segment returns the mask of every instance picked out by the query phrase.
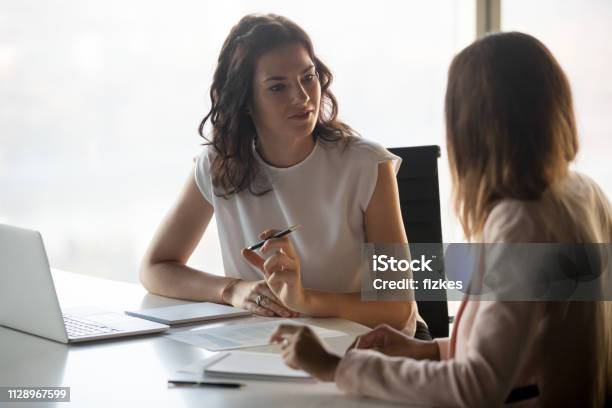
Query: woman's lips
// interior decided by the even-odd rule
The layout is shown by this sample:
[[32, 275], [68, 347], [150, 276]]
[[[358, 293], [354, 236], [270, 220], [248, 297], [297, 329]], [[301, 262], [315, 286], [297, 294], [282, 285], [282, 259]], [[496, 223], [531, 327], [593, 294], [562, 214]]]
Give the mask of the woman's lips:
[[310, 111], [306, 111], [290, 116], [290, 119], [303, 120], [309, 119], [311, 117], [312, 113], [311, 109]]

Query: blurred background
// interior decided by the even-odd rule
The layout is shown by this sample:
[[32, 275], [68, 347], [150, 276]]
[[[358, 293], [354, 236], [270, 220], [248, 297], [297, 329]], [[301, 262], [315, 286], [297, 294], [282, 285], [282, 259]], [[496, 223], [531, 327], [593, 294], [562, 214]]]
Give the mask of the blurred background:
[[[451, 189], [445, 152], [443, 106], [447, 69], [454, 55], [478, 37], [477, 14], [485, 0], [383, 1], [231, 1], [185, 0], [177, 2], [142, 0], [5, 0], [0, 3], [0, 222], [42, 231], [52, 267], [86, 274], [133, 282], [138, 281], [138, 264], [160, 221], [176, 199], [192, 169], [192, 159], [200, 152], [202, 140], [196, 130], [209, 105], [208, 92], [220, 47], [232, 26], [247, 12], [271, 12], [284, 15], [301, 25], [311, 36], [317, 53], [335, 73], [332, 89], [339, 100], [340, 117], [368, 138], [389, 147], [434, 144], [441, 145], [440, 178], [444, 242], [461, 242], [465, 240], [451, 210]], [[498, 30], [519, 30], [536, 36], [550, 48], [568, 74], [573, 90], [582, 145], [576, 168], [592, 177], [612, 197], [612, 170], [608, 142], [612, 129], [612, 81], [608, 78], [612, 68], [612, 1], [602, 0], [498, 0]], [[214, 220], [189, 262], [191, 266], [219, 274], [224, 273]]]

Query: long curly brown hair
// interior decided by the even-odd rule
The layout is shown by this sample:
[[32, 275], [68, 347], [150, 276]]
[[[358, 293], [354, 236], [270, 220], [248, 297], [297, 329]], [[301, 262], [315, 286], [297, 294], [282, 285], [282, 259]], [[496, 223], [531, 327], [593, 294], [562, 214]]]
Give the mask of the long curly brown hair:
[[[312, 135], [313, 139], [331, 143], [335, 143], [357, 134], [349, 126], [337, 119], [338, 111], [338, 104], [330, 89], [333, 77], [331, 71], [315, 54], [311, 40], [304, 30], [287, 18], [272, 14], [251, 14], [242, 18], [231, 30], [222, 47], [210, 91], [211, 108], [199, 125], [199, 134], [214, 151], [210, 170], [216, 195], [225, 198], [246, 189], [251, 193], [260, 196], [271, 190], [269, 186], [256, 182], [259, 170], [252, 148], [253, 141], [257, 138], [256, 130], [251, 118], [247, 113], [247, 107], [252, 95], [252, 88], [255, 66], [258, 57], [269, 50], [288, 43], [299, 43], [303, 45], [313, 62], [321, 87], [321, 104], [317, 121]], [[205, 136], [204, 130], [207, 120], [212, 125], [211, 140]]]

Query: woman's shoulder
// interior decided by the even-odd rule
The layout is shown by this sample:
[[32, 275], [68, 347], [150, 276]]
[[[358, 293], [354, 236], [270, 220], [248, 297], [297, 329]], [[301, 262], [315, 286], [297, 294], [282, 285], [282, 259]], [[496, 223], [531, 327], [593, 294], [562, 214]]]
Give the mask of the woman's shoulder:
[[576, 195], [582, 201], [586, 201], [593, 205], [600, 205], [609, 206], [610, 204], [608, 198], [600, 187], [592, 178], [585, 174], [575, 171], [571, 171], [567, 177], [567, 181], [564, 187], [568, 194]]
[[[607, 198], [599, 186], [590, 177], [572, 170], [559, 185], [548, 190], [538, 200], [503, 199], [497, 202], [491, 210], [488, 217], [483, 230], [483, 241], [488, 242], [540, 242], [594, 239], [602, 234], [596, 230], [609, 230], [612, 217], [612, 209]], [[593, 217], [597, 218], [597, 222], [592, 222]], [[610, 234], [604, 231], [603, 236]]]
[[543, 241], [541, 231], [538, 227], [538, 222], [532, 208], [530, 208], [530, 203], [524, 200], [510, 199], [504, 199], [497, 202], [490, 211], [483, 229], [483, 242], [493, 243], [494, 242], [530, 242]]
[[348, 136], [334, 143], [334, 150], [338, 152], [343, 160], [349, 160], [368, 165], [371, 163], [376, 163], [388, 160], [396, 160], [401, 161], [401, 159], [387, 150], [383, 145], [374, 141], [358, 136]]
[[216, 152], [213, 146], [205, 143], [198, 154], [193, 158], [194, 164], [194, 175], [196, 184], [206, 199], [206, 200], [213, 204], [213, 187], [211, 169], [211, 164], [213, 162]]
[[348, 150], [356, 154], [375, 156], [379, 155], [383, 155], [389, 153], [387, 149], [381, 144], [371, 140], [358, 136], [350, 136], [346, 138], [345, 144]]
[[196, 157], [197, 160], [205, 159], [208, 161], [212, 161], [212, 160], [216, 154], [216, 151], [213, 145], [208, 143], [204, 143], [206, 144], [202, 144], [198, 154]]
[[219, 154], [214, 145], [207, 143], [202, 144], [199, 151], [193, 159], [195, 166], [197, 172], [210, 176], [211, 167], [215, 159]]
[[575, 212], [578, 214], [579, 221], [585, 230], [587, 237], [592, 242], [612, 242], [612, 205], [601, 187], [592, 179], [588, 176], [584, 174], [576, 172], [571, 173], [574, 189], [568, 189], [569, 200], [572, 205], [572, 209], [576, 208]]

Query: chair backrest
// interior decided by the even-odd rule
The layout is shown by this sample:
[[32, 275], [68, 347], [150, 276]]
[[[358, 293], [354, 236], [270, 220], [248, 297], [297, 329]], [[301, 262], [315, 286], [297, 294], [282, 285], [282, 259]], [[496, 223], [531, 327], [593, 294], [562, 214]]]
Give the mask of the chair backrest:
[[[402, 164], [397, 175], [402, 216], [412, 255], [419, 252], [418, 244], [439, 244], [434, 246], [439, 259], [436, 263], [438, 276], [444, 276], [442, 237], [438, 172], [438, 159], [440, 155], [440, 147], [436, 145], [387, 149], [392, 153], [402, 158]], [[416, 289], [415, 294], [420, 314], [426, 322], [433, 337], [447, 337], [449, 333], [449, 327], [448, 306], [446, 300], [446, 292], [442, 290], [436, 293], [436, 301], [426, 300], [422, 290]], [[433, 245], [427, 245], [430, 252]]]

